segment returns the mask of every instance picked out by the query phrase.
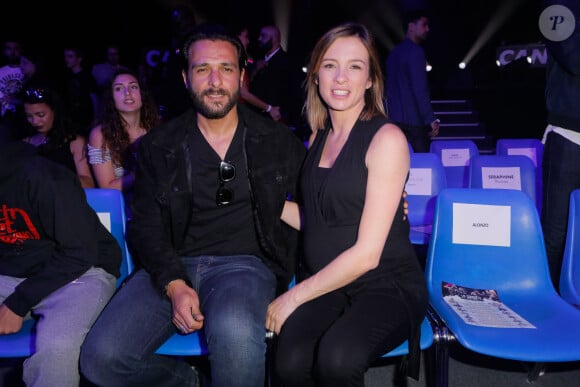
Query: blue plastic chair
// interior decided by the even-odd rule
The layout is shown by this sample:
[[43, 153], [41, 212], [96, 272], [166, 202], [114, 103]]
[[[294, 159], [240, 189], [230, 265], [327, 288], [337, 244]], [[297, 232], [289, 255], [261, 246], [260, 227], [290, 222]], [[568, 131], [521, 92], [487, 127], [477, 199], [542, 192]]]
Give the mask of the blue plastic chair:
[[430, 153], [435, 153], [440, 157], [446, 173], [447, 183], [447, 187], [454, 188], [465, 188], [469, 187], [469, 171], [470, 159], [475, 155], [479, 154], [479, 150], [475, 142], [471, 140], [433, 140], [430, 145]]
[[126, 220], [125, 203], [123, 195], [120, 190], [104, 188], [85, 188], [88, 203], [98, 215], [101, 221], [109, 230], [115, 238], [121, 247], [122, 253], [122, 260], [120, 270], [121, 274], [117, 282], [117, 287], [119, 287], [129, 274], [133, 272], [134, 266], [125, 238], [126, 232]]
[[544, 145], [539, 139], [531, 138], [501, 138], [496, 140], [496, 154], [501, 155], [523, 155], [529, 157], [534, 164], [536, 176], [536, 201], [537, 207], [541, 215], [542, 198], [543, 194], [542, 189], [543, 182], [542, 165], [544, 149]]
[[410, 233], [410, 239], [413, 244], [420, 245], [424, 245], [428, 244], [430, 238], [434, 211], [437, 194], [443, 189], [447, 187], [447, 182], [444, 168], [440, 159], [435, 153], [414, 153], [410, 155], [410, 174], [404, 189], [407, 193], [408, 211], [408, 217], [411, 228]]
[[193, 356], [201, 356], [206, 355], [209, 353], [205, 339], [199, 331], [198, 331], [185, 335], [176, 333], [158, 348], [156, 352], [157, 354], [188, 357]]
[[[447, 188], [438, 195], [433, 229], [427, 257], [426, 274], [431, 306], [440, 320], [435, 328], [445, 340], [436, 340], [436, 354], [439, 385], [447, 385], [448, 356], [447, 347], [448, 341], [454, 339], [465, 348], [478, 353], [504, 359], [537, 363], [528, 374], [528, 381], [533, 381], [539, 376], [545, 362], [567, 362], [580, 360], [580, 313], [558, 295], [551, 282], [539, 215], [534, 204], [526, 194], [518, 190], [462, 189]], [[488, 308], [483, 316], [508, 316], [508, 308], [534, 327], [495, 327], [470, 321], [479, 314], [464, 306], [465, 313], [469, 315], [462, 318], [451, 305], [450, 296], [444, 299], [444, 283], [452, 284], [468, 294], [486, 298], [495, 291], [502, 304]], [[451, 292], [453, 286], [445, 286]], [[500, 305], [507, 307], [501, 310]]]
[[[88, 204], [93, 208], [103, 223], [113, 235], [121, 247], [123, 253], [123, 257], [121, 265], [121, 275], [117, 284], [120, 285], [125, 278], [133, 269], [130, 256], [125, 241], [125, 229], [126, 223], [124, 202], [123, 197], [120, 191], [112, 189], [85, 189]], [[32, 319], [26, 319], [20, 331], [14, 334], [0, 335], [0, 358], [16, 358], [29, 357], [35, 350], [35, 339], [34, 335], [35, 321]]]
[[563, 299], [580, 309], [580, 189], [576, 189], [570, 194], [569, 213], [565, 247], [559, 287], [560, 293]]
[[474, 188], [503, 189], [515, 189], [525, 192], [532, 200], [535, 204], [539, 214], [540, 209], [536, 194], [536, 174], [534, 165], [529, 157], [522, 155], [476, 155], [472, 157], [470, 164], [469, 187]]

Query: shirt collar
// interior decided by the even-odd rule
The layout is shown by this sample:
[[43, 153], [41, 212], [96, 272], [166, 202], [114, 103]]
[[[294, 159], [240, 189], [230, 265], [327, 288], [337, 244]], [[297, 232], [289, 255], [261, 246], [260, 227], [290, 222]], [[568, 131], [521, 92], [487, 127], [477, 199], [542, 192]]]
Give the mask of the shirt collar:
[[275, 55], [280, 49], [280, 47], [279, 47], [271, 53], [265, 56], [265, 61], [269, 61], [271, 57]]

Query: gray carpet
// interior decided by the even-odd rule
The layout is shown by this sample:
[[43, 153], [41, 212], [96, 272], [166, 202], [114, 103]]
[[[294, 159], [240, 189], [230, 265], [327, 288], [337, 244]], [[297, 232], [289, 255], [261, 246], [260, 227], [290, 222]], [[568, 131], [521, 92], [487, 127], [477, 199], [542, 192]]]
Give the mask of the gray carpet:
[[[479, 355], [461, 348], [457, 345], [453, 345], [450, 349], [450, 360], [448, 374], [448, 387], [455, 387], [576, 387], [580, 386], [580, 361], [567, 363], [548, 363], [545, 373], [532, 384], [528, 383], [526, 365], [515, 361], [510, 361]], [[420, 377], [418, 381], [407, 378], [400, 378], [396, 372], [399, 358], [391, 358], [383, 359], [369, 370], [365, 376], [365, 387], [435, 387], [434, 369], [432, 351], [427, 349], [422, 356]], [[0, 359], [0, 387], [23, 387], [20, 377], [21, 370], [18, 361], [7, 359]]]
[[[477, 354], [462, 348], [457, 344], [450, 346], [450, 359], [448, 373], [448, 387], [455, 387], [550, 387], [575, 387], [580, 386], [580, 361], [565, 363], [548, 363], [544, 373], [533, 383], [527, 382], [528, 368], [533, 365], [519, 362], [495, 358]], [[371, 368], [365, 376], [365, 387], [435, 387], [433, 354], [430, 349], [423, 352], [420, 377], [418, 381], [407, 378], [399, 379], [397, 372], [398, 359], [385, 359]]]

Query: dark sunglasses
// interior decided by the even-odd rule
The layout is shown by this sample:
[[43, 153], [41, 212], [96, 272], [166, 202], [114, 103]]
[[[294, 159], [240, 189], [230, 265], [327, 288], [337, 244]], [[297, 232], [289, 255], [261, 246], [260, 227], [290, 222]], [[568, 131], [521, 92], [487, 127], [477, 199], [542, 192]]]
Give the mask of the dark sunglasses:
[[225, 187], [224, 183], [234, 180], [236, 173], [235, 166], [230, 162], [225, 161], [221, 161], [220, 163], [218, 175], [219, 175], [220, 185], [218, 188], [216, 196], [216, 202], [217, 206], [224, 206], [229, 204], [233, 201], [234, 195], [233, 191], [230, 189]]
[[46, 94], [46, 90], [42, 88], [30, 88], [25, 91], [25, 95], [26, 101], [33, 103], [39, 102], [43, 102], [45, 98]]

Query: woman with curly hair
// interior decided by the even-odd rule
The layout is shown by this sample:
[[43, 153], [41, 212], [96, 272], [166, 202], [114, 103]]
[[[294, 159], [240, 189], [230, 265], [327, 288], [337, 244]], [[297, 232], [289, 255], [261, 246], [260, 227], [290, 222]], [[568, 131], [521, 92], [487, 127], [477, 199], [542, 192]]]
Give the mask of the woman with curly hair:
[[140, 138], [152, 128], [160, 122], [159, 113], [153, 98], [134, 71], [124, 68], [116, 71], [109, 86], [104, 91], [102, 99], [102, 110], [99, 124], [91, 130], [88, 145], [88, 155], [90, 164], [99, 188], [112, 188], [120, 190], [126, 193], [130, 192], [133, 186], [135, 174], [137, 147]]
[[77, 174], [83, 188], [91, 188], [95, 186], [86, 155], [86, 139], [82, 136], [76, 134], [59, 94], [53, 89], [40, 84], [34, 84], [27, 88], [22, 95], [25, 116], [28, 123], [35, 133], [22, 140], [36, 146], [39, 154], [51, 160], [64, 165]]

